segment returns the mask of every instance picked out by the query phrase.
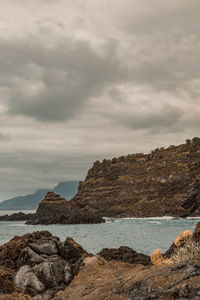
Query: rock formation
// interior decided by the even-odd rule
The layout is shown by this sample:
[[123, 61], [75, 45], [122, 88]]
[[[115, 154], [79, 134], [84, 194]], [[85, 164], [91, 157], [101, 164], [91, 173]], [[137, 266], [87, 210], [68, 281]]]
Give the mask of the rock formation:
[[121, 246], [121, 247], [117, 249], [115, 248], [110, 248], [112, 249], [105, 248], [101, 250], [98, 254], [106, 260], [108, 261], [112, 261], [113, 260], [127, 262], [131, 264], [138, 264], [147, 265], [151, 265], [151, 261], [149, 256], [142, 253], [139, 253], [130, 248], [125, 246]]
[[56, 292], [65, 288], [77, 274], [83, 262], [83, 258], [89, 256], [87, 252], [70, 238], [68, 238], [62, 243], [58, 238], [53, 236], [46, 231], [23, 235], [22, 237], [15, 237], [8, 243], [0, 247], [0, 284], [0, 294], [4, 294], [14, 292], [16, 289], [24, 294], [28, 294], [31, 296], [37, 296], [37, 299], [46, 300], [52, 298]]
[[97, 223], [106, 222], [102, 218], [100, 214], [96, 211], [89, 208], [77, 209], [71, 206], [70, 202], [63, 198], [53, 192], [48, 192], [45, 197], [40, 203], [36, 213], [31, 216], [28, 220], [26, 224], [33, 224], [31, 225], [40, 224], [76, 224], [93, 223]]
[[45, 197], [40, 203], [36, 213], [32, 214], [25, 214], [21, 212], [12, 214], [13, 215], [8, 215], [0, 216], [0, 221], [27, 221], [26, 224], [36, 225], [37, 224], [85, 224], [102, 223], [106, 221], [102, 217], [99, 212], [89, 207], [81, 208], [83, 209], [78, 209], [72, 206], [70, 201], [68, 201], [64, 198], [61, 197], [53, 192], [48, 192]]
[[99, 212], [104, 216], [111, 217], [144, 217], [163, 216], [168, 215], [176, 217], [196, 216], [200, 215], [200, 138], [185, 141], [187, 143], [177, 146], [171, 146], [166, 149], [162, 148], [154, 150], [149, 154], [142, 154], [142, 153], [124, 156], [110, 160], [103, 160], [103, 162], [96, 161], [91, 169], [89, 170], [85, 181], [80, 182], [78, 192], [70, 202], [75, 208], [80, 209], [88, 207]]
[[35, 215], [33, 214], [27, 214], [20, 212], [19, 213], [15, 213], [11, 215], [7, 215], [9, 214], [2, 216], [0, 216], [0, 221], [26, 221], [30, 219]]
[[[137, 254], [128, 247], [121, 247], [118, 249], [104, 249], [106, 259], [99, 255], [94, 256], [85, 252], [83, 248], [70, 238], [68, 238], [62, 243], [58, 238], [53, 236], [46, 231], [23, 235], [22, 237], [15, 237], [8, 243], [0, 247], [0, 300], [29, 300], [33, 299], [44, 300], [50, 299], [55, 300], [125, 300], [182, 299], [198, 300], [200, 295], [200, 264], [199, 253], [197, 263], [188, 262], [180, 264], [174, 263], [173, 264], [163, 263], [157, 266], [153, 266], [149, 264], [149, 259], [144, 258], [148, 263], [138, 264], [139, 260], [133, 262]], [[199, 223], [197, 225], [193, 235], [187, 233], [181, 234], [174, 244], [181, 247], [183, 239], [187, 243], [185, 237], [187, 236], [199, 242], [200, 238]], [[125, 262], [127, 259], [130, 263]]]

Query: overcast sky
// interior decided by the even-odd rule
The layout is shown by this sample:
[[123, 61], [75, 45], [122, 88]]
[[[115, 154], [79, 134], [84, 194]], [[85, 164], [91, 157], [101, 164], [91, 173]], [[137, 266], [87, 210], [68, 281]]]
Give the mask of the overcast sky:
[[94, 161], [137, 152], [148, 152], [154, 148], [184, 143], [185, 139], [199, 136], [200, 118], [200, 25], [199, 19], [200, 0], [100, 0], [1, 0], [0, 5], [0, 201], [16, 195], [22, 195], [42, 187], [47, 188], [52, 187], [60, 181], [73, 180], [83, 180]]

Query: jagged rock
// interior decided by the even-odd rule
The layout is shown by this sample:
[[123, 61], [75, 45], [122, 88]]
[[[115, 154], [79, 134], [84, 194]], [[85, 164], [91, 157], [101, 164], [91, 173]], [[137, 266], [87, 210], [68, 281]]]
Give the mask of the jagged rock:
[[164, 256], [163, 258], [162, 250], [160, 249], [158, 249], [154, 251], [151, 256], [151, 261], [153, 265], [162, 265], [164, 261]]
[[[36, 232], [19, 237], [15, 237], [8, 243], [0, 247], [0, 260], [1, 268], [10, 268], [10, 276], [15, 278], [14, 279], [15, 286], [19, 292], [28, 294], [32, 296], [37, 296], [37, 299], [46, 300], [51, 299], [57, 291], [64, 289], [71, 281], [78, 272], [81, 265], [83, 265], [83, 256], [87, 257], [87, 252], [85, 252], [81, 246], [76, 243], [69, 237], [64, 243], [60, 242], [59, 238], [53, 236], [47, 231], [42, 232]], [[14, 287], [11, 285], [10, 292], [14, 291]], [[2, 278], [0, 269], [0, 284]]]
[[151, 260], [149, 256], [141, 253], [139, 253], [130, 248], [125, 246], [121, 246], [121, 247], [117, 249], [115, 248], [109, 248], [111, 249], [106, 248], [102, 249], [98, 254], [108, 261], [114, 260], [127, 262], [131, 264], [138, 264], [147, 265], [151, 265]]
[[8, 215], [0, 216], [0, 221], [26, 221], [32, 218], [34, 214], [27, 214], [20, 212], [19, 213], [15, 213], [11, 215]]
[[[2, 290], [2, 286], [0, 285], [0, 293], [10, 292], [10, 294], [0, 294], [0, 300], [28, 300], [32, 299], [43, 300], [76, 300], [129, 300], [174, 299], [186, 299], [197, 300], [200, 295], [200, 264], [189, 263], [179, 264], [164, 264], [157, 266], [137, 264], [132, 264], [122, 261], [123, 257], [123, 253], [127, 253], [131, 263], [132, 259], [130, 249], [116, 249], [118, 261], [113, 259], [109, 261], [99, 255], [93, 256], [88, 256], [81, 246], [69, 238], [65, 242], [61, 243], [58, 238], [54, 237], [49, 233], [45, 231], [25, 235], [21, 237], [16, 237], [8, 243], [0, 247], [1, 258], [0, 262], [2, 263], [5, 256], [5, 265], [13, 266], [9, 271], [1, 265], [4, 274], [0, 272], [0, 283], [3, 275], [4, 277], [3, 285], [11, 284], [11, 279], [14, 275], [14, 282], [19, 292], [14, 291], [12, 284], [9, 291]], [[192, 235], [184, 233], [175, 240], [174, 244], [181, 247], [184, 237]], [[79, 264], [79, 271], [74, 277], [73, 268], [74, 264]], [[36, 244], [37, 253], [29, 246]], [[46, 251], [47, 243], [52, 250], [49, 252]], [[31, 297], [19, 293], [20, 291], [33, 296]], [[9, 262], [9, 254], [11, 254], [10, 260], [14, 259], [16, 262]], [[38, 249], [39, 244], [45, 246]], [[57, 246], [57, 253], [54, 247], [55, 243]], [[110, 257], [114, 256], [111, 250]], [[15, 249], [11, 250], [15, 245]]]
[[184, 231], [183, 231], [175, 240], [170, 247], [164, 254], [164, 258], [169, 258], [173, 256], [178, 248], [183, 247], [187, 242], [187, 241], [193, 237], [193, 235], [192, 231], [188, 230]]
[[13, 282], [13, 272], [10, 270], [1, 270], [0, 268], [0, 295], [10, 293], [12, 293], [15, 289]]
[[89, 208], [96, 210], [106, 217], [148, 217], [169, 215], [176, 217], [196, 216], [200, 215], [200, 138], [195, 138], [180, 146], [171, 146], [166, 149], [162, 148], [154, 150], [149, 154], [142, 154], [142, 153], [124, 156], [110, 160], [97, 161], [89, 171], [84, 181], [79, 184], [78, 192], [70, 202], [72, 206], [78, 209]]
[[52, 192], [48, 192], [45, 197], [40, 203], [36, 213], [25, 223], [28, 224], [34, 225], [39, 224], [69, 224], [100, 223], [105, 222], [104, 220], [98, 212], [87, 208], [81, 209], [77, 209], [72, 206], [70, 202], [56, 194]]
[[32, 268], [27, 265], [23, 266], [22, 266], [15, 276], [15, 284], [18, 290], [19, 290], [24, 293], [30, 294], [30, 295], [34, 296], [38, 294], [43, 292], [45, 290], [45, 286], [38, 278], [32, 270]]
[[133, 265], [126, 263], [112, 260], [108, 262], [99, 260], [98, 256], [87, 259], [90, 263], [81, 268], [79, 273], [65, 290], [58, 293], [53, 300], [73, 300], [77, 299], [82, 300], [109, 300], [114, 299], [133, 300], [170, 299], [168, 300], [179, 299], [198, 299], [200, 292], [200, 266], [195, 266], [188, 264], [185, 265], [180, 268], [168, 265], [154, 266]]
[[193, 237], [195, 241], [200, 242], [200, 222], [198, 222], [195, 228], [193, 235]]

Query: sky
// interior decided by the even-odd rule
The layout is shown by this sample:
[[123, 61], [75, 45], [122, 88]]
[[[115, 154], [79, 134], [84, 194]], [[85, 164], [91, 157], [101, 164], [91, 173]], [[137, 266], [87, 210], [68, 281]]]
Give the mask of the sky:
[[200, 25], [199, 18], [200, 4], [199, 0], [83, 0], [1, 0], [0, 5], [0, 201], [16, 196], [32, 192], [39, 188], [49, 188], [61, 181], [76, 180], [83, 180], [94, 161], [140, 152], [146, 153], [158, 147], [182, 144], [188, 138], [199, 136], [200, 118]]

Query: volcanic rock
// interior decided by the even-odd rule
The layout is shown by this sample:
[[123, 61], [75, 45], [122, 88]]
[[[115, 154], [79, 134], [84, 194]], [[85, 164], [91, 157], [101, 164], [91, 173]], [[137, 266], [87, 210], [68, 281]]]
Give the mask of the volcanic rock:
[[151, 260], [149, 256], [141, 253], [139, 253], [130, 248], [125, 246], [121, 246], [121, 247], [117, 249], [115, 248], [110, 248], [112, 249], [105, 248], [101, 250], [98, 254], [108, 261], [115, 260], [120, 261], [127, 262], [131, 264], [138, 264], [147, 265], [151, 265]]
[[90, 208], [77, 209], [72, 206], [69, 201], [61, 197], [53, 192], [48, 192], [45, 197], [40, 203], [36, 213], [25, 223], [34, 225], [39, 224], [76, 224], [99, 223], [106, 222], [102, 218], [100, 214], [95, 210]]
[[15, 288], [13, 282], [13, 274], [11, 270], [4, 270], [0, 269], [0, 295], [3, 294], [8, 294], [14, 291]]
[[[72, 238], [68, 238], [65, 242], [61, 243], [59, 239], [53, 236], [47, 231], [43, 231], [25, 235], [21, 237], [15, 237], [8, 243], [0, 247], [0, 300], [29, 300], [33, 299], [44, 300], [52, 299], [53, 300], [121, 300], [182, 299], [188, 299], [195, 300], [199, 299], [200, 293], [200, 259], [198, 264], [191, 263], [177, 264], [164, 264], [157, 266], [153, 266], [148, 263], [145, 265], [134, 263], [135, 257], [134, 251], [127, 247], [121, 247], [118, 249], [104, 249], [106, 259], [99, 255], [93, 256], [88, 255], [81, 246], [76, 243]], [[189, 236], [188, 234], [181, 234], [174, 244], [180, 246], [184, 237]], [[131, 263], [123, 262], [128, 258]], [[127, 254], [124, 259], [123, 253]]]
[[8, 215], [0, 216], [0, 221], [26, 221], [30, 219], [35, 215], [33, 214], [27, 214], [20, 212], [19, 213], [15, 213], [11, 215]]
[[200, 242], [200, 222], [198, 222], [195, 228], [193, 235], [193, 237], [196, 242]]
[[200, 215], [200, 138], [194, 138], [191, 140], [187, 140], [186, 143], [178, 146], [171, 146], [165, 149], [163, 148], [156, 149], [149, 154], [144, 154], [140, 153], [124, 156], [110, 160], [96, 161], [93, 166], [89, 171], [84, 181], [79, 184], [78, 192], [70, 202], [75, 207], [79, 208], [90, 207], [97, 210], [105, 217], [139, 217], [170, 216], [178, 217], [195, 216]]
[[64, 289], [71, 281], [78, 272], [80, 267], [83, 263], [83, 258], [87, 256], [87, 253], [70, 238], [66, 239], [66, 241], [62, 243], [59, 238], [52, 236], [47, 230], [42, 232], [35, 232], [31, 234], [27, 234], [21, 237], [15, 237], [8, 243], [0, 247], [0, 282], [5, 283], [5, 287], [0, 289], [1, 294], [2, 293], [14, 292], [15, 288], [24, 294], [28, 294], [32, 296], [37, 296], [37, 299], [46, 300], [51, 299], [57, 291]]
[[171, 300], [178, 299], [189, 299], [197, 300], [200, 293], [200, 266], [187, 264], [181, 267], [165, 265], [154, 267], [150, 266], [134, 265], [113, 260], [108, 262], [99, 260], [97, 256], [96, 262], [92, 257], [91, 263], [85, 264], [80, 270], [77, 276], [73, 280], [69, 286], [63, 291], [58, 292], [53, 300], [76, 300], [74, 299], [83, 300], [140, 300], [167, 299]]

